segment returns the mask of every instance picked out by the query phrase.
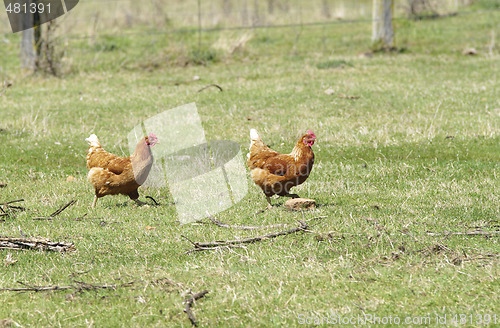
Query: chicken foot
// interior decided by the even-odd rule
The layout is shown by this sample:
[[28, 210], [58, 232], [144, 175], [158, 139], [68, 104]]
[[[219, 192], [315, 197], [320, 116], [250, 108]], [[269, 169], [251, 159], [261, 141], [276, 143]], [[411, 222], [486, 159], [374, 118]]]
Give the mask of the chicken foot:
[[[270, 196], [266, 196], [267, 203], [268, 203], [265, 209], [261, 210], [260, 210], [253, 215], [255, 216], [261, 214], [268, 210], [272, 209], [274, 207], [271, 203], [271, 198]], [[283, 197], [298, 198], [300, 198], [300, 196], [296, 194], [292, 194], [288, 193], [284, 195], [283, 196]]]
[[144, 202], [143, 202], [138, 199], [134, 199], [135, 203], [139, 206], [142, 206], [148, 204]]
[[[138, 199], [134, 199], [134, 201], [138, 206], [142, 206], [148, 204], [144, 202], [143, 202]], [[93, 202], [91, 207], [92, 209], [95, 208], [98, 198], [97, 195], [96, 195]]]

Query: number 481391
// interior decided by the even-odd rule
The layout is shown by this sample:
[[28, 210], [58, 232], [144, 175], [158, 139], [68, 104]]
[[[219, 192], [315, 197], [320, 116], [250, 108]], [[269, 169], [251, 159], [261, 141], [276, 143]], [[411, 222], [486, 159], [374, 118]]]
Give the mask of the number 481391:
[[46, 4], [42, 3], [22, 3], [24, 4], [16, 3], [9, 3], [6, 8], [6, 12], [10, 14], [12, 13], [17, 14], [25, 14], [32, 13], [30, 14], [39, 13], [43, 13], [46, 9], [49, 14], [50, 12], [50, 8], [51, 4], [49, 3]]

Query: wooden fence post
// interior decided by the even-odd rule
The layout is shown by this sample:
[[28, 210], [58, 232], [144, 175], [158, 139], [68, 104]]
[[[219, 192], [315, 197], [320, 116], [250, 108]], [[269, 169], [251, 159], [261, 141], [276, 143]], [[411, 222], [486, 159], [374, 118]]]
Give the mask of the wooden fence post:
[[372, 42], [375, 44], [380, 45], [381, 48], [385, 49], [389, 49], [394, 48], [394, 34], [392, 21], [393, 13], [393, 0], [373, 0], [373, 8], [372, 25], [373, 29], [372, 34]]
[[[21, 51], [20, 56], [22, 68], [34, 71], [37, 69], [41, 52], [42, 41], [41, 30], [41, 22], [39, 13], [37, 12], [31, 14], [19, 15], [19, 17], [22, 21], [21, 26], [32, 27], [22, 31], [22, 34], [20, 47]], [[22, 0], [21, 3], [29, 6], [31, 2], [30, 0]]]

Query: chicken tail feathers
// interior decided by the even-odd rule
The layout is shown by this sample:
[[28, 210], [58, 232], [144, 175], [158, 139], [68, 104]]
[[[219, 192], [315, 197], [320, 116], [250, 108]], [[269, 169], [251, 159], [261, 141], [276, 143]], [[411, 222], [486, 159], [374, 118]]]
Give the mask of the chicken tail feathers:
[[250, 138], [251, 140], [249, 149], [249, 153], [247, 154], [247, 158], [250, 159], [252, 151], [255, 146], [260, 147], [264, 145], [257, 131], [257, 130], [252, 128], [250, 131]]
[[85, 139], [86, 143], [87, 141], [91, 147], [101, 147], [101, 145], [98, 138], [95, 134], [91, 134], [88, 138]]
[[250, 151], [252, 151], [252, 147], [255, 146], [260, 147], [265, 146], [256, 129], [251, 129], [250, 132], [250, 140], [251, 138], [250, 147]]
[[254, 141], [261, 140], [259, 135], [257, 131], [257, 130], [252, 128], [250, 131], [250, 137], [251, 141]]

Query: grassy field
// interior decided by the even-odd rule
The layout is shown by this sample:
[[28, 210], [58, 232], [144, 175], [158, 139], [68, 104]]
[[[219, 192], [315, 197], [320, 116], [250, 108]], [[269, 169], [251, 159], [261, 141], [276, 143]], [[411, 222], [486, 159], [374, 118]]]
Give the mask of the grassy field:
[[[0, 290], [0, 326], [47, 327], [190, 327], [183, 302], [188, 295], [207, 289], [209, 293], [192, 307], [201, 327], [325, 326], [337, 320], [378, 317], [380, 321], [410, 318], [412, 326], [438, 326], [437, 318], [451, 326], [469, 327], [500, 324], [499, 298], [500, 156], [499, 10], [494, 10], [495, 1], [477, 1], [467, 14], [430, 20], [395, 22], [398, 52], [359, 56], [370, 50], [371, 23], [365, 22], [203, 33], [200, 44], [197, 33], [146, 32], [139, 27], [117, 34], [67, 40], [62, 77], [23, 73], [19, 68], [19, 35], [6, 34], [1, 37], [0, 79], [13, 85], [0, 92], [0, 181], [8, 185], [0, 190], [0, 203], [23, 198], [26, 211], [12, 210], [11, 215], [0, 218], [0, 236], [18, 237], [27, 236], [74, 243], [77, 251], [68, 253], [0, 250], [0, 288], [35, 286], [69, 286], [81, 282], [96, 285], [115, 284], [116, 288], [85, 291], [71, 290], [21, 293]], [[222, 222], [239, 225], [271, 225], [285, 222], [287, 227], [248, 231], [220, 227], [208, 222], [180, 225], [168, 189], [140, 189], [141, 199], [150, 194], [161, 205], [138, 207], [124, 196], [105, 197], [92, 210], [93, 189], [86, 179], [86, 136], [96, 132], [106, 150], [125, 156], [127, 132], [140, 122], [162, 111], [195, 101], [208, 140], [236, 140], [246, 156], [250, 128], [257, 128], [265, 141], [277, 151], [289, 152], [300, 135], [310, 128], [317, 134], [315, 166], [308, 180], [294, 190], [301, 196], [316, 199], [318, 209], [301, 213], [284, 210], [284, 199], [273, 200], [277, 207], [254, 218], [253, 213], [266, 206], [265, 195], [251, 182], [248, 194], [239, 204], [216, 216]], [[317, 218], [308, 232], [284, 236], [240, 247], [182, 254], [193, 246], [180, 235], [195, 241], [229, 240], [261, 235], [297, 227], [297, 220]], [[73, 199], [78, 201], [52, 220], [32, 220], [38, 216], [46, 216]], [[223, 93], [214, 88], [197, 91], [212, 82], [224, 88]], [[465, 48], [476, 48], [478, 56], [461, 55]], [[484, 235], [453, 234], [480, 230]]]

